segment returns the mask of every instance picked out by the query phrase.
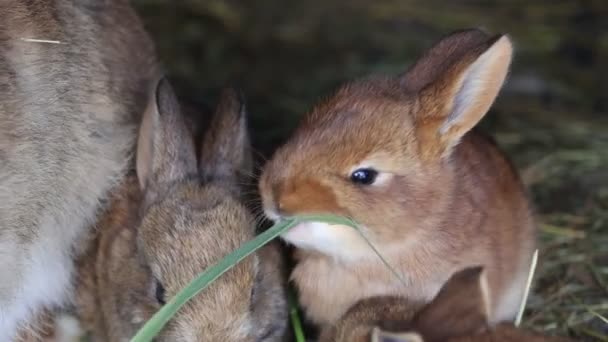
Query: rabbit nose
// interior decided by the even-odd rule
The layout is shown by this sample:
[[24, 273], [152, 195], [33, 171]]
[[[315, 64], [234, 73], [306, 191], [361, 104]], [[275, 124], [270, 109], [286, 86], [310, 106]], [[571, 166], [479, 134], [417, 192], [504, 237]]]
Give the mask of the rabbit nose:
[[273, 211], [277, 218], [280, 219], [285, 218], [288, 214], [284, 209], [283, 203], [281, 202], [277, 202]]
[[278, 217], [283, 218], [290, 216], [293, 212], [291, 210], [288, 197], [295, 191], [295, 184], [292, 182], [286, 183], [283, 179], [272, 184], [271, 191], [272, 200], [272, 204], [274, 211]]
[[285, 210], [285, 208], [282, 202], [278, 202], [277, 209], [277, 213], [281, 218], [285, 218], [285, 217], [289, 216], [289, 212]]

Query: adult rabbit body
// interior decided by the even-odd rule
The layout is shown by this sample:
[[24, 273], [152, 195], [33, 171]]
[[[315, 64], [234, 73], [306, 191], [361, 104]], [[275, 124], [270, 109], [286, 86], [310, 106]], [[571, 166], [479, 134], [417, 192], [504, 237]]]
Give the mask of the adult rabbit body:
[[23, 1], [3, 0], [0, 4], [0, 335], [0, 341], [11, 340], [20, 327], [27, 328], [32, 318], [44, 309], [60, 305], [65, 302], [70, 291], [75, 243], [93, 222], [109, 191], [123, 176], [125, 168], [131, 161], [139, 119], [144, 110], [152, 82], [158, 78], [158, 69], [153, 45], [128, 1], [80, 1], [58, 0]]

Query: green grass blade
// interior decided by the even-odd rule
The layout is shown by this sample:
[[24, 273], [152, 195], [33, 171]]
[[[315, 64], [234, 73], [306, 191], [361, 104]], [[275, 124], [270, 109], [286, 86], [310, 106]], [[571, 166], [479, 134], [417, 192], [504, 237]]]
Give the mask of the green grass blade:
[[404, 287], [407, 287], [407, 284], [404, 279], [388, 262], [382, 255], [375, 247], [369, 239], [364, 235], [363, 231], [361, 231], [358, 227], [356, 228], [362, 238], [363, 238], [373, 251], [380, 259], [383, 263], [399, 281]]
[[316, 214], [314, 215], [303, 215], [295, 216], [290, 220], [295, 220], [299, 223], [304, 222], [321, 222], [334, 225], [344, 225], [349, 226], [358, 230], [359, 230], [358, 224], [353, 220], [346, 217], [329, 214]]
[[349, 226], [355, 229], [366, 242], [372, 250], [379, 258], [382, 262], [391, 272], [403, 286], [407, 286], [407, 285], [403, 277], [397, 272], [395, 268], [391, 266], [388, 262], [376, 248], [370, 240], [366, 237], [364, 233], [360, 228], [358, 224], [353, 220], [345, 217], [332, 215], [325, 215], [321, 214], [319, 215], [302, 215], [295, 218], [300, 222], [324, 222], [330, 224], [340, 225], [344, 225]]
[[357, 225], [352, 220], [334, 215], [311, 215], [290, 218], [279, 222], [274, 225], [222, 259], [217, 263], [206, 270], [198, 276], [187, 286], [165, 304], [138, 332], [131, 340], [133, 342], [147, 342], [152, 340], [162, 329], [166, 324], [185, 303], [207, 287], [214, 281], [242, 260], [278, 236], [299, 223], [307, 221], [324, 222], [331, 224], [338, 224], [347, 225], [357, 229]]
[[184, 304], [239, 262], [263, 246], [288, 229], [297, 224], [297, 220], [289, 219], [278, 223], [246, 243], [238, 249], [229, 254], [217, 263], [203, 272], [161, 308], [138, 332], [131, 341], [136, 342], [150, 341], [161, 331], [164, 326]]
[[306, 342], [306, 341], [301, 322], [298, 312], [297, 301], [294, 294], [290, 288], [288, 295], [288, 303], [290, 318], [295, 337], [296, 342]]

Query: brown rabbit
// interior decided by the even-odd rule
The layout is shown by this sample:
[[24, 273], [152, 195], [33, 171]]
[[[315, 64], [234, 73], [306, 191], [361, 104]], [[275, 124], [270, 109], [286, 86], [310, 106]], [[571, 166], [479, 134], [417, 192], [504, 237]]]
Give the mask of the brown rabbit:
[[284, 234], [283, 239], [296, 246], [297, 263], [291, 277], [300, 292], [300, 302], [311, 320], [319, 324], [333, 324], [350, 307], [363, 298], [381, 295], [403, 296], [412, 301], [430, 301], [453, 272], [472, 265], [482, 265], [487, 269], [490, 298], [489, 315], [491, 323], [513, 319], [521, 301], [532, 253], [535, 247], [535, 227], [525, 190], [513, 166], [495, 144], [472, 129], [489, 109], [506, 77], [511, 60], [512, 44], [506, 35], [490, 37], [477, 29], [454, 32], [437, 43], [405, 73], [397, 77], [381, 77], [356, 81], [345, 85], [306, 116], [292, 138], [278, 150], [263, 170], [259, 185], [265, 213], [272, 219], [277, 220], [297, 214], [332, 213], [351, 217], [361, 225], [361, 230], [403, 278], [401, 282], [385, 266], [356, 231], [344, 226], [315, 223], [303, 223]]
[[[156, 94], [144, 117], [139, 136], [137, 155], [137, 176], [131, 175], [112, 199], [112, 204], [98, 226], [98, 235], [81, 264], [76, 307], [85, 329], [93, 332], [94, 337], [102, 340], [117, 341], [129, 340], [161, 305], [189, 283], [197, 275], [226, 255], [255, 236], [255, 227], [252, 217], [241, 203], [240, 174], [251, 167], [244, 107], [233, 90], [225, 91], [205, 137], [198, 166], [191, 134], [167, 81], [161, 81]], [[271, 245], [245, 259], [185, 305], [164, 329], [158, 341], [280, 341], [286, 331], [287, 312], [279, 252], [276, 245]]]
[[133, 150], [137, 125], [146, 103], [146, 95], [154, 80], [159, 76], [153, 44], [127, 0], [90, 1], [52, 0], [25, 1], [1, 0], [0, 6], [0, 341], [12, 341], [19, 329], [34, 330], [34, 317], [65, 303], [70, 294], [70, 285], [73, 272], [73, 248], [79, 238], [96, 219], [96, 215], [109, 191], [123, 176]]
[[525, 341], [556, 341], [569, 341], [565, 338], [541, 335], [520, 329], [511, 324], [504, 323], [491, 327], [488, 318], [488, 287], [482, 267], [472, 267], [457, 272], [447, 281], [438, 294], [430, 303], [412, 302], [402, 297], [384, 296], [373, 297], [361, 300], [347, 311], [345, 315], [333, 326], [324, 330], [318, 342], [448, 342]]

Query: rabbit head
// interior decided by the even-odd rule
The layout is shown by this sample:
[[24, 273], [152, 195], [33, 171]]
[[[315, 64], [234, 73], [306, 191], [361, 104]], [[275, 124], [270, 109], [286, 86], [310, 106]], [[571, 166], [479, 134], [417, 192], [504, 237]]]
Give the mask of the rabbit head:
[[[489, 37], [477, 29], [453, 34], [443, 39], [430, 50], [402, 76], [359, 80], [345, 85], [306, 116], [292, 138], [278, 150], [264, 169], [260, 181], [260, 190], [266, 215], [274, 220], [294, 214], [330, 212], [351, 217], [361, 224], [370, 239], [380, 242], [402, 242], [404, 236], [437, 224], [438, 213], [446, 210], [447, 203], [446, 194], [454, 181], [450, 164], [445, 162], [462, 137], [485, 115], [502, 85], [510, 63], [512, 50], [510, 39], [504, 35]], [[350, 258], [369, 253], [369, 248], [351, 228], [314, 223], [294, 228], [284, 235], [285, 239], [301, 248], [312, 249], [340, 258]]]
[[[104, 328], [114, 340], [130, 339], [150, 316], [200, 273], [255, 236], [255, 223], [241, 201], [240, 174], [250, 167], [248, 140], [244, 105], [235, 91], [225, 90], [204, 140], [198, 163], [190, 130], [180, 112], [178, 103], [167, 81], [161, 80], [141, 124], [137, 154], [137, 181], [131, 180], [131, 188], [141, 189], [140, 200], [122, 198], [123, 206], [140, 201], [138, 219], [131, 222], [124, 221], [119, 213], [109, 211], [109, 217], [130, 226], [106, 237], [107, 246], [100, 244], [100, 252], [106, 260], [96, 268], [106, 268], [105, 284], [98, 285], [106, 323]], [[157, 340], [178, 341], [278, 341], [285, 331], [286, 308], [280, 270], [280, 256], [274, 245], [270, 245], [242, 261], [189, 301], [165, 327]], [[100, 228], [103, 243], [104, 224]]]
[[[472, 130], [490, 108], [504, 81], [511, 63], [512, 45], [507, 35], [489, 36], [477, 29], [454, 32], [440, 40], [402, 75], [395, 77], [378, 77], [354, 81], [339, 88], [335, 94], [315, 107], [304, 119], [293, 135], [275, 154], [263, 169], [259, 185], [264, 210], [269, 219], [278, 220], [295, 215], [329, 213], [350, 217], [359, 224], [359, 231], [347, 226], [317, 222], [303, 222], [283, 234], [283, 239], [296, 246], [297, 264], [291, 276], [300, 293], [300, 301], [310, 319], [319, 324], [331, 324], [360, 299], [377, 295], [400, 295], [410, 299], [431, 300], [452, 272], [473, 265], [482, 265], [487, 268], [492, 300], [492, 321], [514, 318], [524, 288], [527, 269], [535, 244], [535, 228], [524, 187], [510, 161], [490, 139]], [[370, 241], [403, 277], [400, 283], [387, 269], [370, 246]]]

